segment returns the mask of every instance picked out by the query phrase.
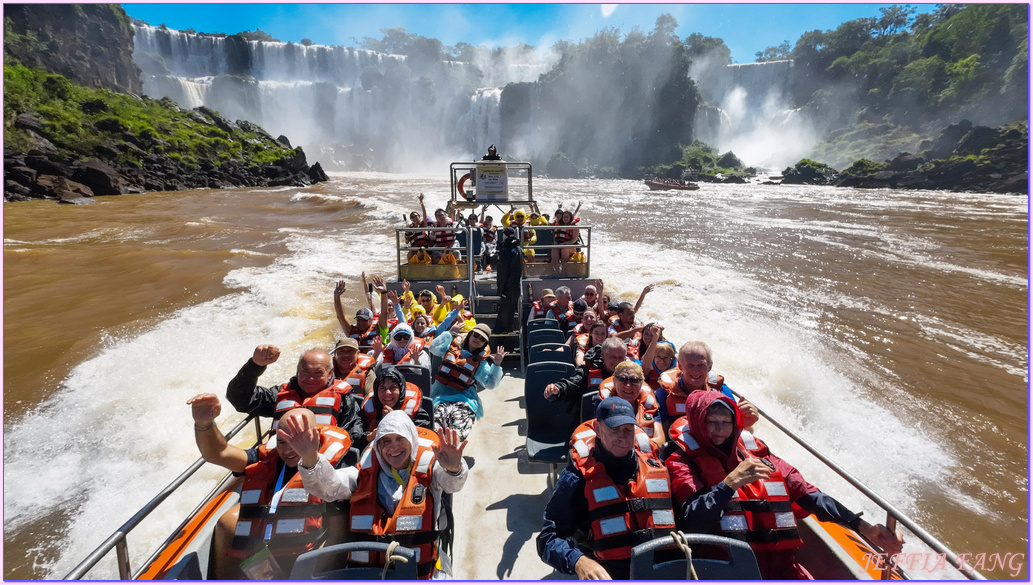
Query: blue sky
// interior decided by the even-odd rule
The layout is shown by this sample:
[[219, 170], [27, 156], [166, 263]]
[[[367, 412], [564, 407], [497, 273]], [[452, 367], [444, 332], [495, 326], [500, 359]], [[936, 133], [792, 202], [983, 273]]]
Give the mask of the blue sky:
[[[234, 33], [258, 28], [281, 40], [298, 42], [307, 37], [317, 44], [356, 46], [363, 37], [381, 38], [381, 28], [402, 27], [413, 33], [437, 39], [450, 46], [462, 41], [473, 45], [506, 46], [522, 42], [545, 49], [558, 40], [580, 41], [603, 29], [615, 28], [625, 33], [637, 26], [644, 32], [652, 30], [658, 16], [668, 12], [678, 21], [678, 34], [682, 39], [695, 32], [723, 39], [736, 63], [754, 62], [756, 53], [787, 40], [793, 46], [802, 33], [815, 29], [829, 30], [850, 19], [880, 16], [879, 8], [892, 4], [700, 4], [505, 4], [501, 3], [437, 4], [280, 4], [122, 4], [129, 15], [156, 26], [162, 23], [177, 30], [192, 28], [198, 31]], [[911, 4], [923, 12], [935, 11], [935, 4]]]

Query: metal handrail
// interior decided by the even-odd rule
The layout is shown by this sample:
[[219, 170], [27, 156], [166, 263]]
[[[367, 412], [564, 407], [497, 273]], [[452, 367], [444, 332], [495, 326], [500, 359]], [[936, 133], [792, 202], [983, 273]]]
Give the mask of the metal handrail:
[[[777, 420], [765, 413], [758, 406], [757, 410], [759, 414], [800, 445], [884, 510], [887, 514], [887, 527], [893, 530], [897, 521], [938, 553], [945, 555], [946, 560], [968, 578], [974, 580], [986, 580], [986, 577], [958, 558], [958, 556], [937, 539], [920, 527], [914, 521], [833, 461]], [[882, 578], [887, 580], [889, 571], [883, 571]], [[732, 394], [739, 398], [746, 398], [733, 390]]]
[[[127, 535], [146, 518], [206, 462], [200, 457], [113, 533], [99, 546], [65, 576], [62, 580], [79, 580], [115, 548], [118, 560], [119, 580], [132, 580], [132, 572], [128, 554]], [[256, 421], [256, 436], [262, 437], [261, 428], [257, 415], [251, 414], [235, 425], [225, 436], [228, 441], [242, 430], [252, 420]]]

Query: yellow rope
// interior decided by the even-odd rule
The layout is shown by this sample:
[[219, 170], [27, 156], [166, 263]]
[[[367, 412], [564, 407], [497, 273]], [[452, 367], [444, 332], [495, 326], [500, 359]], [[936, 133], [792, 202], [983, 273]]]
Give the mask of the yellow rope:
[[670, 533], [673, 538], [675, 543], [682, 551], [687, 561], [686, 576], [686, 580], [698, 580], [698, 577], [695, 571], [692, 560], [692, 550], [685, 538], [685, 535], [679, 531], [673, 531]]

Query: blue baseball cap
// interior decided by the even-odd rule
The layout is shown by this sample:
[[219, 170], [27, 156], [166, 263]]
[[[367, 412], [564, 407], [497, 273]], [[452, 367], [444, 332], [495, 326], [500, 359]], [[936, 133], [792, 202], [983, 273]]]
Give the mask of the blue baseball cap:
[[610, 428], [615, 428], [627, 424], [638, 424], [635, 416], [635, 412], [631, 404], [622, 398], [615, 396], [610, 396], [599, 403], [595, 411], [595, 418]]

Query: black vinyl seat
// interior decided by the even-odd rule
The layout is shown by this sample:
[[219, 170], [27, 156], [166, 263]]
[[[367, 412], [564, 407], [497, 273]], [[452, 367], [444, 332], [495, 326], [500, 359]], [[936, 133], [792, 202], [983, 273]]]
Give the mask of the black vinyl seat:
[[416, 580], [418, 576], [415, 549], [399, 546], [393, 550], [392, 555], [405, 558], [406, 562], [397, 561], [384, 573], [383, 567], [357, 566], [347, 566], [347, 554], [352, 552], [371, 551], [386, 553], [390, 544], [371, 542], [349, 542], [335, 545], [307, 552], [297, 558], [290, 575], [289, 580], [351, 580], [360, 581], [385, 579], [390, 580]]
[[[706, 534], [684, 534], [687, 543], [695, 550], [702, 544], [719, 547], [726, 550], [728, 560], [721, 560], [693, 557], [693, 565], [699, 580], [761, 580], [761, 574], [754, 554], [750, 546], [744, 542], [725, 537]], [[682, 580], [686, 579], [687, 560], [683, 558], [660, 562], [655, 561], [656, 550], [674, 547], [676, 542], [672, 536], [666, 536], [635, 546], [631, 552], [630, 579], [651, 581], [664, 580]]]
[[534, 363], [545, 361], [554, 361], [574, 364], [574, 357], [572, 352], [570, 346], [563, 343], [540, 343], [530, 347], [528, 362], [533, 364]]
[[542, 463], [550, 465], [550, 483], [559, 475], [559, 465], [565, 465], [568, 458], [570, 431], [573, 427], [573, 414], [544, 397], [544, 390], [547, 385], [570, 375], [575, 370], [572, 364], [557, 362], [537, 362], [529, 365], [526, 372], [524, 391], [527, 432], [525, 443], [528, 461], [534, 463]]
[[544, 328], [543, 329], [529, 330], [527, 336], [529, 348], [544, 343], [557, 343], [561, 344], [566, 341], [566, 337], [560, 329]]

